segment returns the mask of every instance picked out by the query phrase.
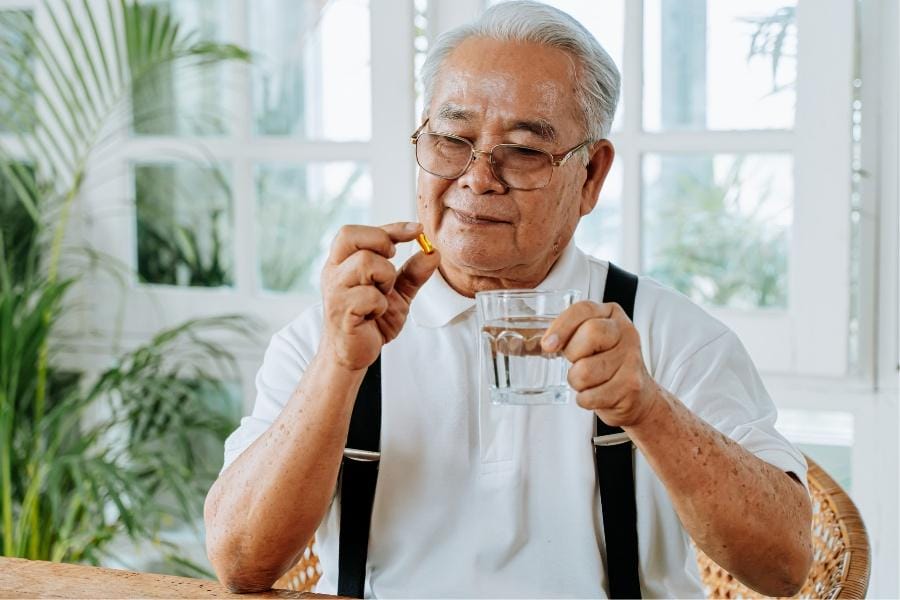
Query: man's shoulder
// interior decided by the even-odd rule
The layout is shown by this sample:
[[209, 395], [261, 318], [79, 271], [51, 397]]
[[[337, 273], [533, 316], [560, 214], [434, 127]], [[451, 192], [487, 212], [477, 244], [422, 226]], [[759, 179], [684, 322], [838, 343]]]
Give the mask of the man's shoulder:
[[[648, 276], [638, 275], [638, 286], [635, 301], [635, 324], [641, 327], [640, 319], [645, 325], [670, 323], [683, 324], [708, 330], [716, 334], [720, 334], [728, 329], [723, 323], [714, 317], [706, 310], [682, 293]], [[587, 256], [592, 276], [603, 280], [607, 277], [609, 261]]]
[[[676, 366], [700, 349], [711, 343], [734, 336], [729, 328], [705, 309], [682, 293], [647, 276], [640, 275], [635, 299], [634, 324], [641, 336], [645, 357], [653, 370], [657, 371], [662, 368]], [[605, 279], [609, 262], [589, 256], [592, 275]]]
[[648, 325], [657, 327], [666, 326], [690, 331], [703, 337], [716, 337], [728, 331], [728, 327], [704, 308], [677, 290], [661, 283], [649, 276], [640, 276], [635, 309], [635, 320], [644, 319]]

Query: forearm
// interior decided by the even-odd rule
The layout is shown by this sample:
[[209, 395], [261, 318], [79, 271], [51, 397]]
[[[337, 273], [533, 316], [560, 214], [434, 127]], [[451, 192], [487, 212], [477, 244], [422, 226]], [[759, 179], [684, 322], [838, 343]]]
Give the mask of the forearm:
[[320, 353], [312, 361], [294, 393], [273, 425], [242, 454], [217, 480], [208, 494], [205, 509], [208, 553], [219, 577], [225, 584], [239, 591], [267, 589], [280, 574], [293, 563], [314, 532], [330, 504], [335, 486], [354, 402], [364, 371], [347, 372]]
[[810, 524], [811, 510], [808, 495], [801, 485], [785, 473], [751, 454], [688, 410], [676, 397], [658, 388], [658, 398], [649, 414], [637, 425], [625, 428], [667, 489], [683, 525], [697, 544], [709, 557], [751, 587], [769, 595], [792, 595], [804, 580], [811, 560]]

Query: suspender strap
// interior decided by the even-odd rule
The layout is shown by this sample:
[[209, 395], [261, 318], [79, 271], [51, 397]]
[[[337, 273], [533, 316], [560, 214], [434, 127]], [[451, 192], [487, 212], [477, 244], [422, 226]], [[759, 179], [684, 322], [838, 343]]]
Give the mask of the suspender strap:
[[340, 476], [339, 498], [340, 510], [338, 588], [338, 595], [359, 598], [364, 597], [369, 532], [380, 458], [381, 404], [380, 355], [368, 369], [361, 384], [352, 413]]
[[[607, 574], [610, 590], [610, 598], [641, 598], [634, 477], [633, 452], [631, 443], [621, 428], [609, 426], [596, 417], [595, 464], [601, 500], [607, 562]], [[636, 276], [621, 269], [610, 263], [604, 293], [603, 302], [616, 302], [621, 306], [629, 318], [633, 320], [634, 304], [638, 281]]]

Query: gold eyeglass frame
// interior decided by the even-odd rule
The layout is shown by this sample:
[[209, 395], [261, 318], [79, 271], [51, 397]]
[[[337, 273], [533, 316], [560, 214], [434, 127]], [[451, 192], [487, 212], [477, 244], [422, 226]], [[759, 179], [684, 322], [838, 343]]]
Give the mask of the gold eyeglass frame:
[[[464, 175], [480, 154], [488, 157], [491, 170], [494, 177], [507, 188], [529, 191], [545, 188], [550, 184], [555, 168], [562, 166], [580, 149], [590, 144], [592, 140], [586, 140], [565, 152], [555, 155], [546, 150], [521, 144], [505, 143], [497, 144], [486, 151], [476, 150], [473, 142], [465, 138], [445, 132], [422, 132], [430, 119], [429, 117], [420, 125], [410, 137], [411, 144], [417, 147], [417, 142], [421, 134], [439, 135], [464, 142], [471, 148], [471, 153], [467, 162], [456, 176], [445, 176], [434, 173], [420, 163], [416, 152], [416, 161], [422, 169], [430, 174], [445, 180], [455, 180]], [[509, 184], [496, 172], [493, 152], [497, 147], [519, 148], [544, 154], [549, 158], [551, 166], [550, 176], [542, 186], [529, 188], [514, 187]]]

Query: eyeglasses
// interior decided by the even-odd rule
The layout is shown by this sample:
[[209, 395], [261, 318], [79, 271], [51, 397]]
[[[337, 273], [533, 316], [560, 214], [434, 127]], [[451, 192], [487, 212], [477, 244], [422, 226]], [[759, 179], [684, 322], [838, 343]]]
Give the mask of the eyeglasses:
[[422, 169], [431, 174], [444, 179], [452, 180], [461, 177], [479, 155], [489, 156], [491, 170], [495, 178], [508, 188], [522, 190], [533, 190], [545, 187], [550, 183], [554, 168], [564, 165], [577, 151], [589, 144], [590, 140], [585, 141], [564, 153], [555, 155], [542, 149], [516, 144], [497, 144], [488, 151], [478, 151], [469, 139], [446, 133], [422, 131], [430, 120], [426, 120], [412, 135], [410, 141], [416, 148], [415, 153], [417, 162]]

